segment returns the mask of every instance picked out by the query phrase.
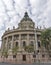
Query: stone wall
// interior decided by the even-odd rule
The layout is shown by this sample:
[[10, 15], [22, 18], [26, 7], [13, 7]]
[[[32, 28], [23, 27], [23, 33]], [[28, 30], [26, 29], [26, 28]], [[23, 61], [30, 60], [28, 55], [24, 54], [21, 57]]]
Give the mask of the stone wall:
[[[51, 62], [51, 58], [49, 58], [49, 57], [46, 53], [45, 56], [41, 56], [43, 55], [39, 53], [37, 56], [37, 53], [35, 57], [35, 53], [33, 58], [33, 53], [28, 53], [24, 54], [26, 53], [20, 53], [22, 54], [18, 53], [16, 56], [16, 58], [12, 58], [14, 57], [11, 55], [7, 57], [9, 58], [5, 58], [4, 56], [1, 57], [0, 55], [0, 62], [4, 62], [15, 63], [38, 63], [36, 62], [41, 63], [47, 63]], [[23, 58], [23, 55], [26, 55], [26, 60], [24, 62]]]

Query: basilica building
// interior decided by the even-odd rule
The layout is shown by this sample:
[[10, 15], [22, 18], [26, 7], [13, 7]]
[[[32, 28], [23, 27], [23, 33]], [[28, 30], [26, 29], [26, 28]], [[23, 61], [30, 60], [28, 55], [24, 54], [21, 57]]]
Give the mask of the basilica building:
[[44, 31], [40, 28], [42, 27], [38, 28], [39, 27], [35, 28], [35, 24], [31, 18], [29, 16], [27, 12], [25, 12], [24, 16], [21, 20], [20, 23], [19, 23], [17, 28], [13, 27], [13, 28], [11, 31], [8, 27], [8, 30], [5, 31], [2, 37], [2, 42], [1, 49], [2, 55], [1, 53], [2, 57], [2, 58], [6, 59], [4, 61], [10, 62], [21, 63], [28, 63], [41, 62], [47, 62], [48, 60], [48, 54], [47, 53], [45, 54], [46, 53], [42, 50], [44, 49], [41, 44], [41, 31]]

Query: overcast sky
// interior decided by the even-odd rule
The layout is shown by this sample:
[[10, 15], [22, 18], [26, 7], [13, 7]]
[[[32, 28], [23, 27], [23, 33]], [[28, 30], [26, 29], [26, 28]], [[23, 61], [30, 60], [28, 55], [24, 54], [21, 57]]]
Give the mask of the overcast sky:
[[[27, 11], [29, 15], [33, 20], [36, 24], [37, 27], [37, 25], [43, 27], [43, 26], [47, 27], [51, 27], [51, 0], [0, 0], [0, 39], [1, 41], [1, 37], [3, 33], [3, 32], [9, 28], [12, 29], [13, 26], [17, 27], [19, 22], [20, 22], [21, 19], [24, 15], [25, 11]], [[0, 44], [1, 46], [1, 42], [0, 40]]]

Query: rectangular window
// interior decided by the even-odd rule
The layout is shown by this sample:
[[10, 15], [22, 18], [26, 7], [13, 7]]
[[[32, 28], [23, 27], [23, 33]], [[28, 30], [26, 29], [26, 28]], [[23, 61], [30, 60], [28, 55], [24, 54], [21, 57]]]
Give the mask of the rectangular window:
[[34, 39], [34, 34], [29, 34], [29, 39], [33, 39], [34, 41], [35, 37]]
[[8, 38], [8, 42], [12, 40], [12, 36], [9, 36]]
[[51, 55], [48, 56], [51, 58]]
[[26, 55], [23, 55], [23, 61], [26, 61]]
[[17, 40], [19, 40], [19, 35], [14, 35], [14, 41]]
[[33, 58], [36, 58], [36, 55], [33, 55]]
[[13, 58], [16, 58], [16, 55], [13, 55]]
[[43, 53], [42, 57], [44, 58], [45, 56]]
[[27, 34], [22, 34], [21, 37], [22, 41], [24, 39], [27, 39]]
[[8, 58], [8, 55], [4, 56], [7, 58]]

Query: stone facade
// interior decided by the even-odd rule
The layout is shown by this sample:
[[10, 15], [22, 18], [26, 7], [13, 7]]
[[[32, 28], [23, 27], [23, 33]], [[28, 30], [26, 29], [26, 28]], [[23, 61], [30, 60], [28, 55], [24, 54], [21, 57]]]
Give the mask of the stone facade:
[[[41, 39], [40, 41], [41, 37], [41, 33], [42, 29], [40, 28], [41, 29], [35, 28], [35, 23], [31, 20], [33, 19], [29, 18], [28, 14], [26, 13], [28, 12], [26, 12], [23, 18], [18, 25], [18, 29], [17, 27], [16, 30], [14, 26], [12, 31], [11, 29], [10, 31], [9, 27], [7, 31], [6, 30], [2, 37], [2, 42], [1, 49], [2, 55], [1, 53], [2, 57], [2, 62], [4, 58], [5, 59], [5, 63], [7, 59], [7, 62], [22, 63], [27, 63], [40, 62], [47, 62], [49, 57], [48, 58], [48, 54], [43, 51], [42, 53]], [[29, 46], [27, 45], [32, 44], [34, 47], [34, 52], [29, 53], [24, 50], [24, 46]], [[13, 47], [17, 47], [18, 46], [19, 47], [17, 53], [17, 55], [14, 55], [12, 52]], [[6, 49], [7, 50], [8, 56], [7, 58], [4, 57], [3, 54], [3, 53]]]

